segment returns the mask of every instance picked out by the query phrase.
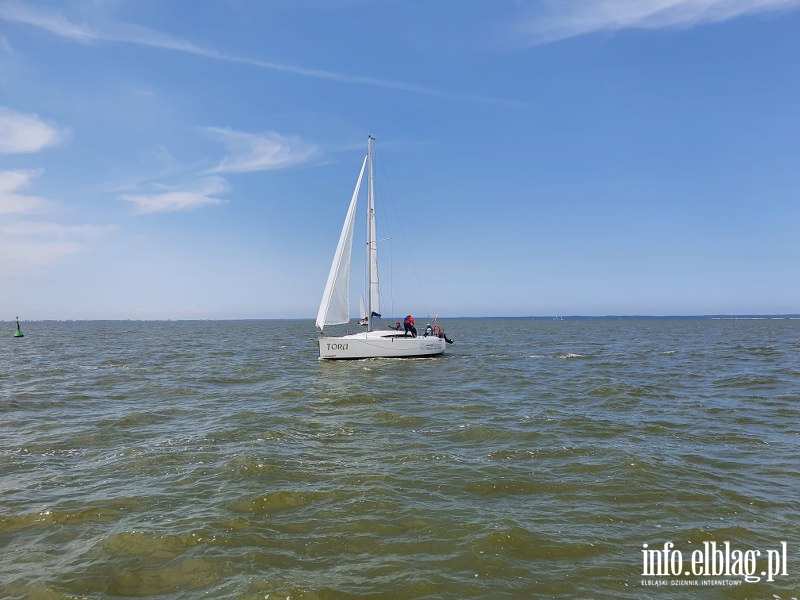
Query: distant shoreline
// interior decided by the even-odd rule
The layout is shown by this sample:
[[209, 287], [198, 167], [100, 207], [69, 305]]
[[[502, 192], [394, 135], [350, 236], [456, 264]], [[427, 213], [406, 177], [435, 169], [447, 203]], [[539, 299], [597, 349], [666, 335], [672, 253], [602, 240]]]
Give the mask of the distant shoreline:
[[[611, 315], [593, 316], [583, 315], [517, 316], [440, 316], [438, 320], [486, 320], [562, 321], [651, 320], [657, 321], [676, 320], [783, 320], [800, 319], [800, 314], [710, 314], [708, 315]], [[142, 319], [137, 318], [91, 319], [19, 319], [24, 323], [51, 322], [205, 322], [246, 322], [269, 321], [313, 321], [314, 317], [276, 317], [274, 318], [164, 318]], [[403, 317], [392, 317], [381, 320], [386, 323], [393, 323]], [[417, 320], [433, 319], [432, 317], [420, 316]], [[15, 320], [5, 320], [0, 322], [13, 324]]]

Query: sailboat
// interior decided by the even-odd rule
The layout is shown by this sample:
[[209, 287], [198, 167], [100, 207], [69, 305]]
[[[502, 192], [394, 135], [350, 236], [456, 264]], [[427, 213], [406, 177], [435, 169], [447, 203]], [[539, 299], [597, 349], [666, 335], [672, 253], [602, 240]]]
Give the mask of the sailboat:
[[[373, 328], [375, 318], [380, 316], [377, 240], [374, 203], [372, 149], [373, 136], [368, 136], [367, 150], [346, 215], [316, 320], [320, 335], [318, 339], [320, 359], [345, 359], [430, 357], [445, 353], [446, 339], [443, 332], [438, 335], [414, 336], [393, 329], [377, 330]], [[368, 176], [367, 195], [367, 225], [366, 248], [368, 271], [367, 298], [365, 309], [366, 331], [340, 336], [325, 336], [324, 328], [329, 325], [345, 324], [350, 322], [349, 290], [351, 253], [357, 203], [365, 170]]]
[[361, 293], [359, 300], [359, 315], [360, 317], [358, 323], [361, 326], [367, 326], [369, 323], [369, 319], [367, 315], [367, 310], [363, 295]]

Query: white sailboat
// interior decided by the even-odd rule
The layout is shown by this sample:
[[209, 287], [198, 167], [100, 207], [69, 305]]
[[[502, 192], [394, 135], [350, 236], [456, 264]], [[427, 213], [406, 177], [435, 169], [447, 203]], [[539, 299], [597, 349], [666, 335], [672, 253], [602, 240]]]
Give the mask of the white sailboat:
[[[373, 318], [380, 315], [377, 244], [373, 187], [372, 150], [373, 137], [369, 135], [367, 155], [364, 159], [345, 219], [317, 316], [316, 325], [320, 332], [319, 342], [319, 359], [355, 359], [393, 357], [427, 357], [439, 355], [445, 352], [446, 340], [444, 334], [414, 337], [395, 330], [373, 330]], [[368, 173], [367, 208], [367, 240], [366, 245], [368, 272], [366, 315], [366, 331], [340, 336], [327, 336], [324, 332], [325, 326], [349, 323], [350, 319], [349, 310], [350, 263], [357, 202], [365, 169]]]
[[363, 295], [362, 293], [359, 298], [359, 315], [360, 317], [358, 323], [361, 326], [367, 326], [369, 323], [369, 319], [367, 315], [367, 310]]

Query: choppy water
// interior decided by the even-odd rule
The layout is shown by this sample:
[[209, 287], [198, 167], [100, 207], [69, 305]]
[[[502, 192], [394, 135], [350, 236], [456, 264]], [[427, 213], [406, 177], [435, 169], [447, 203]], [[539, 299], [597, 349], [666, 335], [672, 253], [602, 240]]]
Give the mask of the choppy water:
[[[0, 340], [0, 597], [44, 599], [141, 597], [254, 599], [415, 598], [793, 598], [800, 592], [800, 320], [601, 320], [579, 321], [453, 320], [443, 322], [456, 343], [443, 358], [319, 363], [310, 321], [23, 323], [24, 339], [13, 339], [13, 325]], [[749, 584], [740, 577], [644, 577], [643, 544], [660, 549], [671, 540], [686, 558], [705, 541], [766, 553], [786, 542], [787, 574]], [[727, 583], [691, 588], [686, 581], [727, 579]]]

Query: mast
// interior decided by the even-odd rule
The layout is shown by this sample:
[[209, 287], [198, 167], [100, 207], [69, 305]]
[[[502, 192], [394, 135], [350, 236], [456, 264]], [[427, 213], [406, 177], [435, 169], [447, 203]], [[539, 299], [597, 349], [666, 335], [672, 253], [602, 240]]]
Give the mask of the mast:
[[376, 251], [376, 239], [374, 213], [373, 176], [372, 145], [374, 138], [368, 134], [368, 190], [367, 213], [367, 258], [368, 280], [367, 324], [367, 332], [372, 332], [373, 295], [373, 260], [377, 260]]

